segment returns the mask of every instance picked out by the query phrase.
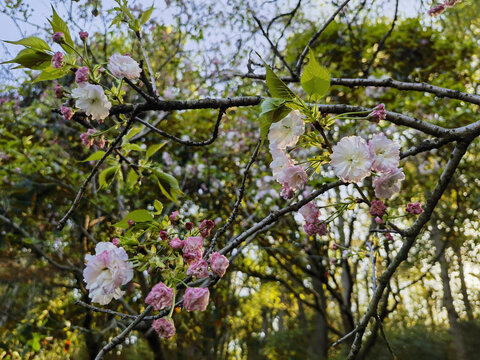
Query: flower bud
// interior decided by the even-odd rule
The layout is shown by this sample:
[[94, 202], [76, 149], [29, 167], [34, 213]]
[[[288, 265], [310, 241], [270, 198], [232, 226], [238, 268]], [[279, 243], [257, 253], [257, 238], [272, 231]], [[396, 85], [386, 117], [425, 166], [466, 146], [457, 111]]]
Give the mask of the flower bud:
[[63, 32], [55, 32], [53, 36], [53, 41], [60, 44], [65, 42], [65, 36]]

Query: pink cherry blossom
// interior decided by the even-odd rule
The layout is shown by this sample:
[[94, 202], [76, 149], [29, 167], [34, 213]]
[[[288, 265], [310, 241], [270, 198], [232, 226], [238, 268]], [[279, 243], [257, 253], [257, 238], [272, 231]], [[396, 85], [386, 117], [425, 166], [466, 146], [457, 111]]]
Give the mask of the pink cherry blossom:
[[152, 325], [153, 329], [157, 332], [160, 338], [165, 338], [165, 339], [173, 337], [176, 333], [176, 330], [172, 320], [170, 319], [165, 318], [161, 318], [153, 321]]
[[275, 148], [284, 150], [287, 147], [293, 146], [297, 143], [300, 136], [304, 134], [305, 128], [305, 124], [301, 114], [298, 110], [294, 110], [281, 120], [272, 124], [269, 130], [268, 137], [270, 144], [270, 146], [274, 146]]
[[389, 198], [396, 193], [400, 191], [401, 186], [401, 182], [405, 179], [405, 176], [402, 169], [395, 168], [384, 173], [379, 177], [373, 180], [373, 185], [375, 189], [375, 193], [376, 197], [381, 198]]
[[194, 277], [198, 279], [202, 279], [208, 277], [209, 275], [208, 270], [208, 266], [207, 262], [203, 259], [200, 259], [191, 263], [189, 266], [187, 270], [187, 275], [193, 276]]
[[173, 289], [168, 287], [164, 283], [160, 282], [155, 285], [145, 299], [145, 303], [152, 306], [156, 311], [160, 310], [166, 307], [172, 306], [174, 293]]
[[177, 249], [183, 248], [184, 244], [184, 242], [178, 238], [173, 238], [169, 243], [169, 245], [175, 250], [179, 250]]
[[210, 257], [210, 266], [213, 273], [218, 276], [221, 277], [224, 275], [229, 265], [229, 260], [224, 256], [217, 252], [213, 252]]
[[184, 240], [183, 251], [183, 257], [186, 262], [190, 264], [191, 263], [202, 258], [203, 254], [203, 238], [201, 237], [189, 237]]
[[115, 77], [122, 78], [124, 77], [128, 79], [133, 80], [139, 77], [141, 72], [141, 68], [140, 68], [138, 63], [129, 56], [124, 56], [117, 53], [109, 58], [108, 64], [108, 68]]
[[298, 166], [291, 166], [284, 169], [280, 172], [278, 176], [278, 180], [282, 185], [285, 184], [294, 191], [300, 189], [304, 187], [308, 180], [308, 176], [302, 167]]
[[387, 138], [384, 133], [380, 133], [373, 136], [373, 138], [369, 141], [368, 145], [372, 160], [373, 160], [372, 166], [372, 170], [382, 172], [388, 171], [389, 169], [398, 167], [400, 158], [399, 157], [399, 146], [392, 141]]
[[300, 208], [299, 212], [304, 218], [307, 223], [315, 223], [318, 221], [318, 217], [322, 214], [320, 214], [320, 210], [312, 203], [314, 202], [310, 202]]
[[343, 137], [332, 149], [333, 151], [330, 157], [334, 173], [345, 182], [358, 182], [370, 175], [370, 169], [373, 161], [371, 159], [369, 148], [363, 139], [358, 136]]
[[270, 152], [272, 156], [273, 161], [270, 164], [270, 168], [272, 169], [272, 173], [275, 178], [277, 178], [278, 174], [284, 169], [294, 165], [293, 161], [287, 153], [283, 150], [270, 146]]
[[120, 290], [120, 286], [128, 283], [133, 277], [133, 266], [128, 260], [128, 256], [124, 249], [116, 246], [110, 242], [101, 242], [96, 245], [96, 255], [86, 255], [87, 265], [83, 272], [84, 280], [87, 283], [86, 288], [89, 292], [89, 296], [93, 301], [102, 305], [108, 304], [113, 298], [118, 299], [123, 296], [124, 292]]
[[190, 287], [186, 289], [184, 296], [184, 302], [183, 304], [186, 310], [190, 312], [193, 311], [205, 311], [208, 305], [210, 293], [208, 288], [192, 288]]

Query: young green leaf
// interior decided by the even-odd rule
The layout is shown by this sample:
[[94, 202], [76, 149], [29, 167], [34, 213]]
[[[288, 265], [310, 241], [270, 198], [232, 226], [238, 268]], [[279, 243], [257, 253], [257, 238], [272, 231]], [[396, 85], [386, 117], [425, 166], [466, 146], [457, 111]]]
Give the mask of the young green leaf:
[[43, 69], [39, 76], [31, 83], [41, 82], [40, 81], [52, 80], [64, 77], [66, 75], [67, 75], [71, 68], [70, 66], [64, 66], [61, 68], [56, 69], [52, 67], [54, 66], [50, 66], [44, 69]]
[[163, 195], [173, 202], [178, 203], [177, 197], [182, 194], [182, 192], [177, 181], [173, 176], [166, 173], [158, 169], [153, 169], [153, 173], [156, 178], [158, 182], [159, 187]]
[[152, 5], [149, 9], [148, 9], [142, 13], [140, 21], [140, 25], [143, 26], [150, 18], [152, 14], [154, 9], [153, 4]]
[[113, 180], [114, 179], [116, 174], [120, 167], [120, 165], [116, 165], [108, 168], [102, 171], [99, 175], [99, 189], [101, 189], [108, 186]]
[[139, 210], [135, 210], [126, 215], [124, 219], [117, 223], [113, 224], [114, 227], [118, 227], [121, 228], [126, 229], [129, 227], [128, 220], [132, 220], [134, 222], [148, 222], [153, 220], [153, 216], [152, 215], [148, 210], [140, 209]]
[[20, 65], [15, 68], [22, 68], [20, 67], [29, 68], [35, 70], [41, 70], [47, 67], [51, 64], [51, 60], [52, 56], [43, 52], [29, 48], [27, 48], [20, 51], [15, 58], [9, 61], [2, 62], [1, 64], [10, 63], [16, 63]]
[[52, 16], [52, 20], [47, 20], [50, 22], [52, 29], [53, 33], [58, 32], [62, 32], [64, 35], [65, 39], [65, 43], [70, 44], [68, 45], [72, 46], [70, 47], [68, 46], [64, 44], [60, 44], [63, 49], [68, 53], [73, 54], [75, 53], [73, 49], [71, 47], [73, 47], [74, 47], [74, 44], [71, 37], [69, 29], [67, 25], [59, 16], [56, 11], [54, 7], [52, 5], [52, 9], [53, 13]]
[[29, 37], [16, 41], [9, 41], [5, 40], [5, 42], [12, 44], [18, 45], [22, 45], [28, 48], [30, 48], [43, 52], [46, 50], [51, 51], [50, 47], [49, 46], [45, 41], [40, 38], [31, 36], [33, 37]]
[[84, 160], [78, 162], [81, 162], [96, 161], [102, 158], [102, 156], [106, 153], [103, 151], [98, 151], [92, 154], [87, 158]]
[[154, 144], [148, 147], [148, 148], [146, 152], [146, 159], [148, 159], [152, 156], [159, 150], [169, 142], [167, 141], [164, 142], [160, 144]]
[[155, 200], [154, 203], [154, 207], [157, 211], [157, 214], [161, 214], [161, 213], [163, 209], [163, 205], [159, 200]]
[[288, 87], [273, 71], [267, 64], [265, 64], [266, 72], [266, 83], [270, 93], [272, 97], [276, 98], [287, 99], [293, 99], [297, 97]]
[[301, 77], [301, 85], [305, 91], [311, 98], [313, 101], [317, 101], [321, 98], [327, 94], [330, 87], [330, 75], [327, 69], [320, 65], [317, 61], [312, 51], [310, 49], [309, 56], [309, 61]]

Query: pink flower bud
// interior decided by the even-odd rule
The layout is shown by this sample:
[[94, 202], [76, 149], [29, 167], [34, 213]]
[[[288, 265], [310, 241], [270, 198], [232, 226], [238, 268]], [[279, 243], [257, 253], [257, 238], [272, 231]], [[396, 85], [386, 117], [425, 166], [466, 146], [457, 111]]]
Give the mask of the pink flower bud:
[[190, 312], [193, 311], [205, 311], [208, 305], [210, 293], [208, 288], [190, 288], [190, 287], [186, 289], [184, 297], [184, 306], [186, 310]]
[[112, 239], [112, 243], [116, 246], [118, 245], [119, 241], [119, 239], [115, 237], [115, 238]]
[[172, 221], [172, 222], [176, 220], [177, 220], [179, 213], [179, 211], [177, 210], [173, 212], [172, 212], [169, 217], [170, 221]]
[[417, 215], [422, 214], [424, 211], [419, 202], [415, 202], [417, 203], [409, 203], [406, 208], [406, 212], [410, 213], [408, 214]]
[[386, 238], [390, 241], [393, 241], [394, 240], [392, 235], [390, 235], [392, 234], [388, 232], [385, 234]]
[[332, 250], [336, 250], [338, 247], [337, 243], [332, 243], [331, 248]]
[[162, 241], [166, 241], [168, 238], [168, 234], [165, 230], [161, 230], [163, 231], [160, 231], [160, 235], [159, 235]]
[[169, 338], [173, 337], [176, 333], [176, 330], [172, 320], [170, 320], [166, 318], [161, 318], [153, 321], [152, 326], [152, 327], [158, 334], [160, 338]]
[[60, 98], [59, 99], [63, 97], [64, 95], [64, 91], [61, 85], [57, 84], [56, 83], [55, 90], [55, 94], [56, 98]]
[[386, 114], [385, 105], [383, 104], [378, 104], [373, 110], [367, 117], [374, 120], [377, 124], [381, 120], [385, 120], [386, 118]]
[[61, 108], [61, 113], [63, 116], [64, 120], [68, 121], [69, 120], [72, 118], [73, 114], [71, 109], [67, 107], [62, 105]]
[[440, 4], [438, 5], [437, 5], [428, 10], [428, 15], [433, 16], [438, 16], [442, 14], [445, 10], [446, 9], [446, 5], [444, 4]]
[[217, 252], [213, 252], [210, 257], [210, 266], [213, 273], [218, 276], [221, 277], [224, 275], [229, 265], [229, 260], [224, 256]]
[[53, 41], [57, 43], [61, 43], [65, 42], [65, 37], [63, 32], [55, 32], [53, 36]]
[[51, 61], [54, 68], [60, 68], [64, 66], [66, 62], [65, 61], [63, 53], [59, 52], [56, 52], [53, 56]]
[[152, 306], [156, 311], [160, 310], [166, 307], [172, 306], [173, 302], [173, 293], [174, 295], [173, 289], [169, 288], [164, 283], [160, 282], [155, 285], [145, 299], [145, 303]]
[[384, 220], [383, 221], [380, 217], [376, 216], [378, 217], [374, 217], [376, 218], [374, 219], [376, 223], [380, 225], [385, 223]]
[[75, 74], [75, 80], [77, 84], [83, 83], [88, 81], [89, 68], [85, 66], [78, 69]]
[[88, 32], [82, 31], [80, 31], [79, 34], [81, 40], [84, 41], [87, 39], [89, 35]]
[[384, 203], [380, 200], [372, 200], [370, 209], [370, 213], [372, 216], [376, 216], [374, 215], [381, 217], [384, 215], [387, 208]]
[[185, 224], [185, 228], [187, 231], [191, 231], [193, 229], [194, 225], [192, 222], [186, 222]]
[[129, 219], [127, 222], [130, 227], [133, 226], [134, 223], [133, 220]]

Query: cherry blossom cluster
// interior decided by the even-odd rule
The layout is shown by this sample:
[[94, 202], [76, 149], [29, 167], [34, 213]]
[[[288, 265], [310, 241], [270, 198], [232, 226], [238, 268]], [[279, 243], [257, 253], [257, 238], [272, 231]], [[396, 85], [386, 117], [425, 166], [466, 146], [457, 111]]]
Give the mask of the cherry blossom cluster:
[[358, 136], [350, 136], [342, 138], [336, 145], [332, 147], [331, 162], [335, 175], [346, 182], [353, 183], [359, 182], [371, 174], [371, 171], [375, 171], [379, 176], [373, 180], [373, 185], [375, 189], [375, 195], [379, 198], [389, 198], [394, 194], [400, 191], [401, 183], [405, 178], [402, 168], [398, 168], [399, 162], [399, 146], [387, 138], [382, 132], [374, 135], [368, 143], [362, 138]]
[[[153, 322], [152, 326], [161, 338], [169, 338], [175, 335], [176, 331], [172, 317], [175, 300], [177, 285], [184, 282], [176, 278], [175, 273], [185, 273], [181, 268], [185, 263], [188, 267], [186, 274], [196, 279], [205, 279], [212, 275], [220, 277], [224, 276], [229, 265], [229, 260], [223, 255], [217, 252], [212, 252], [208, 261], [204, 260], [204, 238], [208, 237], [215, 224], [211, 219], [204, 219], [196, 229], [192, 221], [182, 222], [178, 211], [173, 211], [163, 224], [178, 225], [182, 223], [187, 232], [183, 241], [179, 236], [179, 232], [172, 227], [165, 230], [160, 230], [158, 238], [155, 243], [158, 247], [166, 250], [169, 258], [177, 251], [181, 251], [182, 262], [170, 262], [179, 268], [169, 268], [173, 276], [162, 272], [162, 277], [167, 278], [166, 283], [160, 282], [155, 285], [145, 299], [145, 303], [152, 306], [155, 311], [171, 307], [169, 315], [165, 318], [158, 319]], [[104, 242], [97, 244], [95, 255], [86, 255], [87, 264], [84, 273], [84, 280], [87, 284], [86, 288], [90, 291], [89, 295], [93, 302], [106, 306], [113, 298], [118, 299], [125, 293], [119, 288], [133, 279], [133, 271], [132, 258], [129, 262], [127, 253], [121, 244], [128, 244], [127, 236], [120, 239], [116, 237], [110, 242]], [[208, 305], [210, 292], [208, 288], [187, 286], [183, 298], [183, 307], [188, 311], [205, 311]], [[134, 230], [136, 225], [134, 221], [128, 220], [128, 231]], [[135, 248], [127, 247], [131, 253], [137, 252]], [[149, 267], [148, 273], [153, 274]]]
[[287, 147], [292, 147], [296, 145], [300, 136], [304, 134], [305, 128], [305, 123], [301, 114], [298, 110], [294, 110], [283, 119], [271, 125], [268, 133], [269, 147], [273, 160], [270, 165], [273, 175], [282, 186], [281, 195], [284, 199], [291, 199], [296, 191], [304, 187], [308, 180], [308, 176], [302, 166], [297, 166], [287, 152]]

